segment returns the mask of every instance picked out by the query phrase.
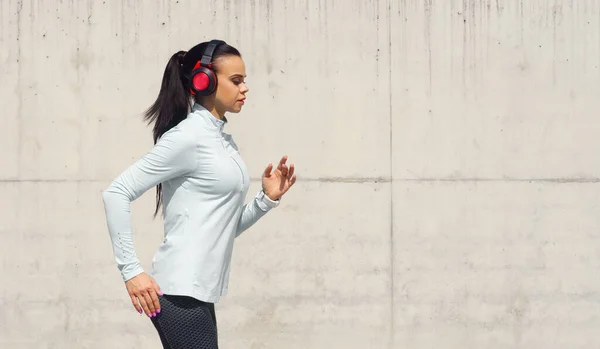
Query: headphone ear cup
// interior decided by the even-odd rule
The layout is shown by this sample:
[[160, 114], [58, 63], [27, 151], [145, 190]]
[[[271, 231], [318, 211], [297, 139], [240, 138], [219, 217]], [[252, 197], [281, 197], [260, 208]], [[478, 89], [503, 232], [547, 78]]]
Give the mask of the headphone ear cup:
[[202, 96], [206, 96], [212, 94], [216, 88], [217, 84], [217, 78], [213, 71], [204, 67], [200, 67], [192, 71], [190, 81], [190, 87], [192, 94], [196, 94]]

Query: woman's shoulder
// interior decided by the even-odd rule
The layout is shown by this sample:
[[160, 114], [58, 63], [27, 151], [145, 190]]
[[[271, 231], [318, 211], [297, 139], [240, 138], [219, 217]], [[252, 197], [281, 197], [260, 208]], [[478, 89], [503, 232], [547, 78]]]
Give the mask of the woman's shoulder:
[[188, 118], [186, 118], [170, 129], [164, 133], [161, 137], [159, 141], [174, 143], [178, 144], [180, 147], [193, 146], [198, 138], [198, 126], [193, 124]]

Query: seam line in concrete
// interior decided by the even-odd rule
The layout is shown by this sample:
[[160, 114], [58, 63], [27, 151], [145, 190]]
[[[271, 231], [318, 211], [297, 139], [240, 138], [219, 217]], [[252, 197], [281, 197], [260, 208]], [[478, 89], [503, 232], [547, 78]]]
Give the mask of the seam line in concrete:
[[512, 177], [498, 178], [480, 178], [476, 177], [472, 178], [464, 177], [466, 178], [412, 178], [394, 179], [395, 182], [403, 181], [410, 182], [533, 182], [564, 183], [596, 183], [600, 182], [600, 178], [596, 177], [573, 177], [567, 178], [563, 177], [553, 178], [516, 178]]
[[392, 26], [391, 22], [392, 10], [392, 2], [388, 0], [387, 5], [388, 37], [388, 63], [389, 67], [388, 80], [388, 90], [389, 98], [388, 102], [389, 114], [389, 168], [390, 174], [389, 178], [382, 178], [382, 182], [390, 182], [390, 233], [390, 305], [390, 330], [389, 342], [390, 348], [394, 348], [395, 315], [394, 306], [394, 291], [395, 287], [394, 282], [394, 266], [395, 262], [394, 255], [394, 201], [393, 180], [394, 176], [393, 169], [393, 112], [392, 85]]
[[[451, 178], [396, 178], [392, 180], [388, 177], [316, 177], [314, 178], [304, 178], [298, 179], [298, 182], [344, 183], [381, 183], [404, 182], [497, 182], [501, 183], [518, 182], [555, 183], [600, 183], [600, 178], [596, 177], [549, 178]], [[109, 183], [114, 179], [0, 179], [0, 183], [77, 183]], [[252, 182], [260, 182], [262, 178], [251, 178]]]
[[18, 96], [17, 107], [17, 138], [18, 136], [17, 145], [17, 177], [20, 177], [22, 166], [23, 148], [22, 143], [24, 139], [23, 135], [24, 131], [23, 122], [23, 94], [22, 71], [22, 55], [21, 32], [21, 14], [23, 7], [23, 1], [18, 1], [17, 4], [17, 43], [17, 88], [16, 86]]

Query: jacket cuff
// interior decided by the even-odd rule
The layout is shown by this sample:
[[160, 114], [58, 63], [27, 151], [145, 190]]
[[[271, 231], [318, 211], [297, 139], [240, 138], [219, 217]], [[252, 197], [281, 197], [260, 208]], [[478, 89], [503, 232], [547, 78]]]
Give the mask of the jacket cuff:
[[140, 263], [136, 263], [135, 266], [129, 268], [125, 268], [125, 269], [121, 271], [121, 274], [124, 282], [125, 282], [140, 274], [144, 272], [143, 268], [138, 264]]
[[263, 190], [261, 190], [257, 195], [256, 200], [258, 207], [263, 211], [267, 211], [278, 206], [280, 203], [280, 199], [276, 200], [272, 200], [265, 194]]

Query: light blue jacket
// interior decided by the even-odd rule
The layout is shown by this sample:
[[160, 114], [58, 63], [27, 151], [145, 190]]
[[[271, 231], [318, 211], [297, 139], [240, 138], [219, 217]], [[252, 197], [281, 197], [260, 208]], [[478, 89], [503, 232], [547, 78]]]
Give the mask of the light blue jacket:
[[165, 294], [186, 295], [207, 302], [217, 303], [220, 297], [227, 294], [234, 239], [251, 226], [271, 209], [279, 204], [279, 200], [273, 202], [261, 190], [248, 204], [244, 204], [250, 182], [247, 169], [231, 136], [223, 132], [225, 121], [218, 119], [202, 106], [195, 104], [190, 114], [175, 127], [164, 133], [152, 150], [120, 174], [102, 194], [108, 227], [117, 264], [125, 281], [143, 272], [135, 251], [133, 243], [130, 210], [131, 202], [156, 185], [162, 182], [163, 193], [164, 239], [153, 259], [150, 274]]

